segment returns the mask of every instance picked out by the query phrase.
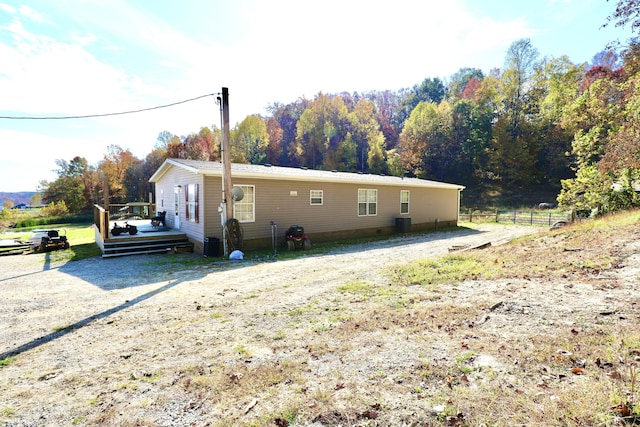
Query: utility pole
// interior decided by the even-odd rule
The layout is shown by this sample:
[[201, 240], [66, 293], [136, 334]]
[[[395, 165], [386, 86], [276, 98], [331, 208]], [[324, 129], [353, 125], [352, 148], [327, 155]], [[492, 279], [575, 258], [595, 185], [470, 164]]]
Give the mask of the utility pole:
[[231, 164], [229, 120], [229, 99], [228, 88], [222, 87], [223, 130], [222, 139], [223, 148], [222, 152], [223, 168], [223, 201], [226, 205], [226, 217], [227, 221], [233, 217], [232, 189], [231, 170]]
[[[228, 88], [222, 87], [222, 142], [221, 155], [223, 164], [222, 175], [222, 191], [224, 210], [224, 222], [223, 227], [226, 227], [226, 222], [233, 217], [232, 183], [231, 174], [231, 164], [229, 120], [229, 99]], [[223, 236], [224, 242], [224, 256], [228, 255], [226, 241], [227, 235]]]

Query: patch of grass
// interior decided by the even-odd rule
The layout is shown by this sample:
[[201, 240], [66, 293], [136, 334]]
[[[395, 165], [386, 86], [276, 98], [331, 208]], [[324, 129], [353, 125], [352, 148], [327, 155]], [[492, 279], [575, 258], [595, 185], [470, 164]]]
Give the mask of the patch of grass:
[[596, 278], [602, 271], [613, 268], [618, 264], [616, 253], [600, 250], [612, 241], [614, 233], [620, 235], [621, 228], [628, 228], [629, 239], [636, 234], [633, 229], [640, 220], [640, 212], [611, 215], [604, 219], [580, 222], [559, 230], [553, 230], [542, 236], [532, 235], [513, 240], [507, 244], [482, 250], [453, 253], [440, 257], [421, 260], [398, 266], [386, 271], [393, 281], [405, 286], [419, 285], [435, 291], [439, 290], [438, 285], [453, 284], [466, 280], [493, 280], [505, 278], [521, 278], [548, 277], [567, 278], [575, 275], [582, 279], [586, 276]]
[[16, 361], [17, 359], [17, 357], [7, 357], [9, 358], [1, 359], [0, 362], [0, 368], [3, 367], [7, 366]]
[[156, 372], [154, 373], [144, 373], [140, 379], [141, 381], [149, 383], [152, 383], [161, 378], [162, 374], [160, 372]]
[[476, 355], [472, 352], [465, 352], [455, 357], [456, 362], [461, 363], [467, 363], [473, 360], [475, 356]]
[[1, 410], [3, 416], [11, 416], [15, 414], [16, 412], [16, 410], [14, 408], [6, 407]]
[[467, 253], [463, 254], [452, 254], [437, 258], [415, 261], [408, 264], [398, 266], [389, 271], [392, 277], [404, 286], [419, 285], [438, 291], [437, 285], [460, 282], [469, 279], [476, 279], [491, 280], [503, 275], [502, 265], [498, 262], [487, 257], [483, 254]]
[[116, 390], [137, 390], [139, 386], [138, 385], [137, 383], [126, 381], [127, 382], [123, 382], [119, 383], [116, 387]]
[[294, 426], [299, 416], [302, 412], [302, 408], [298, 405], [293, 404], [289, 404], [286, 408], [282, 409], [275, 414], [269, 417], [270, 421], [271, 421], [269, 425], [279, 425]]
[[389, 301], [407, 293], [404, 289], [394, 286], [387, 286], [377, 285], [363, 281], [349, 281], [337, 288], [338, 292], [344, 295], [349, 294], [354, 296], [359, 299], [379, 301]]
[[253, 356], [252, 352], [249, 348], [242, 344], [235, 346], [235, 352], [239, 353], [242, 357], [249, 358]]

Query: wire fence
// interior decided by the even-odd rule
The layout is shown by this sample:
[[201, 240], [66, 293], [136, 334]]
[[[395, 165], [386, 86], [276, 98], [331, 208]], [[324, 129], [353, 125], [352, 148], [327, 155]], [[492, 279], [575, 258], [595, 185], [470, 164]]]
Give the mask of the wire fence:
[[552, 226], [559, 222], [565, 222], [569, 223], [573, 221], [573, 215], [571, 211], [529, 211], [507, 210], [498, 210], [491, 212], [482, 212], [469, 210], [466, 212], [460, 212], [459, 217], [461, 221], [476, 222], [488, 222], [505, 223], [542, 226]]

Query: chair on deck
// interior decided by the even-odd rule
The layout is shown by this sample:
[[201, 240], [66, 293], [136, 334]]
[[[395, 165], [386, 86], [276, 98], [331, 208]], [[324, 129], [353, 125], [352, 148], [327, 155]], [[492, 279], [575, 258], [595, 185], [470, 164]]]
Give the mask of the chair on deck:
[[162, 211], [155, 216], [151, 218], [151, 224], [155, 229], [155, 227], [159, 227], [161, 224], [164, 228], [165, 224], [166, 211]]

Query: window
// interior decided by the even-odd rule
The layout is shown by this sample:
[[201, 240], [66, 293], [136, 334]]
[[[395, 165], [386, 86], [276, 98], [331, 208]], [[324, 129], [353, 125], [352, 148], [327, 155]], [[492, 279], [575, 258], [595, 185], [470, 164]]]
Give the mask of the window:
[[400, 213], [403, 214], [408, 214], [409, 212], [409, 206], [410, 192], [407, 190], [401, 190], [400, 195]]
[[358, 216], [375, 216], [377, 213], [377, 190], [373, 189], [358, 189]]
[[244, 185], [240, 185], [244, 193], [243, 199], [234, 203], [234, 218], [241, 222], [255, 222], [255, 186], [251, 185], [247, 186]]
[[191, 222], [199, 223], [199, 184], [188, 184], [185, 192], [186, 210], [186, 219]]
[[313, 205], [323, 205], [323, 190], [310, 190], [310, 204]]

